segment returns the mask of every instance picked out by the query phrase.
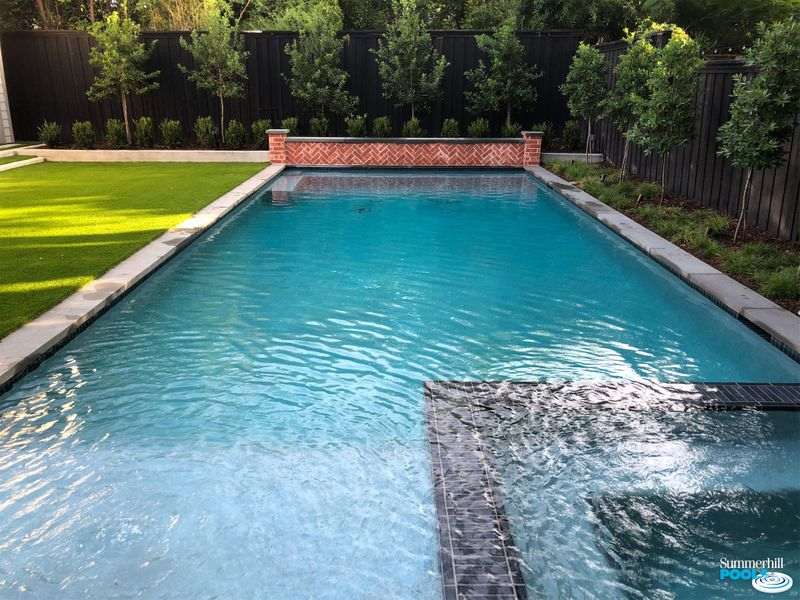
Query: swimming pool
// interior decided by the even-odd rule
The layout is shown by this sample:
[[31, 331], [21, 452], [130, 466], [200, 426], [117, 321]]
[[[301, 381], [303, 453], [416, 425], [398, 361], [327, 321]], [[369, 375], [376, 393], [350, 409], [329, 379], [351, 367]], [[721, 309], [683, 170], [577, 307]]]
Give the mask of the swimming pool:
[[119, 598], [139, 594], [145, 597], [438, 598], [441, 592], [436, 525], [421, 387], [428, 379], [739, 381], [800, 382], [798, 364], [528, 175], [517, 172], [289, 171], [144, 283], [2, 397], [0, 443], [0, 591], [4, 597]]

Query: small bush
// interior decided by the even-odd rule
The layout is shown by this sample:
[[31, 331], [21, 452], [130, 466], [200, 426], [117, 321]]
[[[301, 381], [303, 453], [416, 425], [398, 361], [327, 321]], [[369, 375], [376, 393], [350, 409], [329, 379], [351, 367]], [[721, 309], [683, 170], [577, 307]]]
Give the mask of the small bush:
[[209, 116], [198, 117], [194, 126], [194, 132], [198, 145], [205, 148], [212, 148], [216, 145], [216, 141], [218, 130], [213, 119]]
[[402, 137], [413, 138], [422, 137], [426, 135], [426, 131], [422, 127], [419, 120], [415, 117], [410, 119], [403, 124], [401, 133]]
[[287, 117], [282, 120], [281, 124], [281, 128], [289, 131], [289, 135], [297, 135], [299, 132], [299, 123], [297, 117]]
[[443, 121], [440, 133], [442, 137], [448, 137], [455, 138], [460, 137], [460, 131], [459, 124], [457, 120], [453, 118], [448, 118]]
[[155, 135], [153, 119], [149, 117], [142, 116], [135, 121], [134, 126], [134, 140], [136, 145], [143, 148], [152, 147], [155, 140]]
[[638, 194], [641, 194], [643, 199], [650, 201], [654, 200], [660, 197], [661, 190], [660, 185], [654, 183], [646, 182], [640, 184], [638, 190]]
[[95, 143], [95, 131], [90, 121], [75, 121], [72, 126], [72, 136], [75, 147], [80, 148], [92, 148]]
[[554, 128], [552, 123], [548, 121], [542, 122], [531, 124], [531, 131], [542, 131], [542, 150], [552, 148], [554, 133]]
[[252, 122], [251, 126], [252, 142], [258, 148], [266, 148], [267, 140], [267, 136], [266, 132], [271, 128], [271, 121], [268, 119], [260, 119]]
[[366, 130], [367, 120], [366, 115], [353, 115], [345, 119], [345, 125], [348, 136], [353, 137], [362, 137], [366, 135]]
[[237, 120], [230, 120], [227, 125], [225, 132], [225, 146], [230, 149], [239, 149], [244, 146], [246, 139], [246, 134], [245, 129], [241, 122]]
[[37, 129], [38, 138], [40, 142], [51, 148], [57, 146], [60, 140], [62, 129], [60, 125], [54, 122], [44, 121]]
[[484, 118], [479, 118], [472, 121], [468, 126], [467, 131], [468, 137], [479, 138], [489, 137], [490, 133], [490, 128], [488, 120]]
[[389, 137], [393, 134], [391, 121], [388, 116], [381, 116], [375, 118], [373, 121], [372, 132], [375, 137]]
[[520, 136], [521, 128], [519, 123], [512, 122], [510, 125], [503, 124], [501, 128], [501, 137], [510, 138], [515, 138]]
[[800, 267], [792, 266], [785, 267], [766, 276], [764, 282], [760, 287], [763, 294], [772, 298], [788, 300], [796, 300], [800, 299]]
[[329, 120], [325, 117], [314, 117], [309, 120], [309, 129], [312, 136], [322, 137], [327, 135], [329, 127]]
[[106, 130], [105, 143], [110, 148], [121, 148], [127, 146], [127, 139], [124, 125], [120, 120], [111, 118], [106, 121]]
[[562, 144], [566, 150], [577, 151], [581, 151], [581, 142], [582, 130], [580, 121], [573, 119], [566, 121], [562, 131]]
[[161, 120], [160, 129], [161, 142], [165, 147], [170, 148], [178, 147], [182, 144], [183, 132], [181, 124], [178, 120], [169, 119]]

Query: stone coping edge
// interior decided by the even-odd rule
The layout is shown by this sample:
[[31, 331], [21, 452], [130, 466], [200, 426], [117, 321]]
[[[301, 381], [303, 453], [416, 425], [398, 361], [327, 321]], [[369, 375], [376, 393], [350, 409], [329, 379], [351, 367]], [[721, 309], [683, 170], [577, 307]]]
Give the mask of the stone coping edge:
[[41, 157], [33, 157], [29, 159], [17, 161], [0, 165], [0, 172], [7, 171], [26, 166], [40, 163], [45, 162], [45, 159]]
[[524, 167], [530, 174], [557, 192], [563, 197], [622, 237], [698, 291], [756, 331], [796, 361], [800, 362], [800, 318], [689, 253], [577, 187], [540, 166]]
[[269, 152], [265, 150], [202, 150], [180, 149], [141, 149], [137, 150], [87, 149], [39, 148], [24, 147], [16, 149], [17, 154], [21, 155], [40, 156], [49, 161], [80, 162], [256, 162], [266, 163], [269, 159]]
[[7, 390], [13, 383], [64, 344], [142, 281], [246, 200], [255, 192], [283, 171], [284, 165], [270, 165], [212, 202], [144, 247], [43, 314], [14, 331], [0, 341], [0, 392]]

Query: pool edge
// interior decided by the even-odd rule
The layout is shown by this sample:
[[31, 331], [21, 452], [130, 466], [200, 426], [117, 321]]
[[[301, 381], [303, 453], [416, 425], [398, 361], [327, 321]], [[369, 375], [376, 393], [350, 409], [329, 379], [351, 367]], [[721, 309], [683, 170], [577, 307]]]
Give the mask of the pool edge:
[[527, 166], [525, 171], [546, 185], [588, 215], [603, 224], [723, 309], [744, 323], [794, 360], [800, 363], [800, 318], [725, 274], [608, 205], [541, 166]]
[[86, 285], [38, 317], [18, 328], [0, 340], [0, 393], [7, 391], [20, 377], [37, 366], [49, 355], [67, 342], [135, 287], [250, 197], [253, 193], [284, 171], [285, 165], [269, 165], [257, 173], [202, 208], [187, 219], [168, 230], [96, 279]]

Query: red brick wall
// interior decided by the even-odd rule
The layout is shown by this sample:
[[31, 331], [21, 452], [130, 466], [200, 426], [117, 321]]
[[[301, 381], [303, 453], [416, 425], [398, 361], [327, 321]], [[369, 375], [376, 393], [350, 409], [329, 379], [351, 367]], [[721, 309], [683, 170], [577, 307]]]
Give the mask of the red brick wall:
[[541, 153], [541, 132], [523, 132], [523, 140], [495, 141], [453, 142], [434, 139], [423, 141], [392, 142], [384, 141], [368, 141], [358, 142], [296, 138], [287, 138], [286, 130], [269, 130], [270, 161], [274, 163], [301, 166], [375, 166], [444, 167], [519, 167], [539, 164]]

